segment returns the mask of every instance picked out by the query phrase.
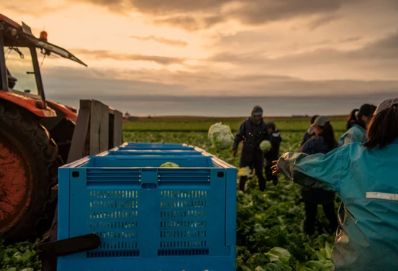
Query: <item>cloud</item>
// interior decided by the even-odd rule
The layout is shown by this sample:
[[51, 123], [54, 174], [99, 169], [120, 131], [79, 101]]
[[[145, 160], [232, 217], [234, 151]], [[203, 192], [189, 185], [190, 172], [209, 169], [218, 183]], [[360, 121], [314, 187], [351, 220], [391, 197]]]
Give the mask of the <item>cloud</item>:
[[[343, 72], [355, 72], [359, 67], [361, 72], [367, 69], [375, 74], [383, 72], [393, 75], [398, 67], [398, 31], [380, 39], [370, 42], [359, 48], [350, 50], [338, 50], [331, 46], [299, 53], [286, 54], [282, 56], [274, 58], [267, 57], [261, 52], [238, 53], [227, 51], [217, 53], [207, 59], [210, 62], [219, 62], [232, 64], [238, 66], [250, 66], [253, 70], [257, 67], [271, 67], [279, 71], [283, 70], [286, 72], [306, 69], [313, 70], [314, 74], [326, 67], [335, 67], [330, 69], [335, 75], [339, 73], [339, 69]], [[350, 40], [357, 40], [361, 37], [355, 37]], [[341, 67], [346, 68], [341, 70]]]
[[238, 63], [245, 64], [257, 64], [265, 62], [263, 61], [265, 60], [269, 60], [266, 58], [262, 58], [257, 54], [255, 52], [249, 53], [243, 53], [237, 54], [239, 53], [224, 52], [220, 52], [208, 58], [209, 62], [222, 62], [240, 64]]
[[188, 43], [184, 41], [181, 40], [169, 39], [161, 37], [153, 36], [142, 37], [136, 36], [130, 36], [131, 38], [142, 41], [148, 41], [152, 40], [161, 43], [166, 44], [172, 46], [177, 46], [184, 47], [188, 45]]
[[260, 103], [266, 108], [267, 115], [313, 114], [317, 113], [328, 114], [344, 114], [354, 107], [366, 102], [378, 103], [383, 99], [396, 95], [398, 87], [398, 80], [306, 80], [296, 77], [274, 74], [251, 73], [247, 75], [223, 73], [222, 71], [204, 70], [197, 72], [175, 72], [164, 70], [128, 70], [87, 68], [45, 67], [42, 71], [46, 93], [48, 99], [76, 106], [79, 99], [96, 99], [123, 111], [138, 112], [146, 114], [166, 114], [242, 116], [246, 114], [253, 104]]
[[309, 30], [313, 31], [322, 26], [333, 21], [338, 20], [336, 19], [341, 19], [342, 17], [343, 16], [339, 15], [332, 13], [333, 14], [329, 14], [323, 15], [310, 22], [308, 26], [309, 26]]
[[356, 37], [351, 37], [343, 39], [340, 39], [339, 42], [342, 43], [354, 42], [362, 40], [364, 38], [361, 36], [354, 36]]
[[[398, 87], [398, 80], [305, 80], [300, 78], [280, 75], [265, 74], [235, 75], [216, 73], [212, 71], [202, 72], [175, 72], [163, 70], [150, 70], [132, 71], [109, 69], [97, 69], [59, 68], [55, 67], [42, 72], [48, 83], [67, 82], [60, 84], [63, 88], [72, 87], [76, 84], [83, 86], [87, 94], [102, 92], [113, 85], [112, 96], [134, 95], [147, 95], [194, 96], [214, 96], [235, 97], [250, 96], [273, 97], [277, 96], [294, 97], [326, 96], [331, 95], [342, 96], [359, 94], [364, 95], [372, 94], [377, 90], [383, 93], [390, 93], [396, 91]], [[63, 93], [79, 94], [80, 90], [72, 90]]]
[[[142, 13], [149, 14], [161, 15], [168, 14], [168, 15], [173, 14], [180, 12], [195, 12], [212, 11], [217, 10], [224, 4], [234, 0], [209, 0], [195, 1], [173, 0], [125, 0], [84, 0], [90, 3], [108, 8], [116, 9], [119, 11], [127, 7], [131, 10], [136, 10]], [[72, 1], [78, 1], [76, 0], [69, 0]]]
[[183, 58], [170, 57], [162, 56], [146, 55], [136, 54], [122, 53], [118, 53], [113, 51], [105, 50], [97, 50], [77, 49], [72, 50], [75, 54], [82, 55], [82, 58], [91, 58], [96, 60], [100, 60], [109, 59], [121, 61], [143, 61], [154, 62], [161, 65], [182, 64], [187, 60]]
[[[357, 0], [332, 0], [328, 1], [310, 0], [211, 0], [194, 1], [174, 0], [100, 0], [85, 0], [86, 2], [105, 7], [113, 11], [122, 12], [126, 13], [126, 10], [135, 11], [152, 16], [154, 16], [154, 22], [158, 24], [165, 24], [183, 28], [189, 31], [194, 31], [201, 29], [210, 28], [223, 21], [236, 20], [244, 24], [255, 25], [276, 21], [285, 20], [298, 17], [324, 15], [339, 10], [344, 5], [348, 3], [361, 3], [366, 0], [361, 1]], [[327, 15], [318, 19], [312, 23], [312, 27], [329, 22], [333, 18]], [[156, 18], [161, 15], [165, 18]]]
[[[324, 80], [310, 81], [292, 77], [265, 75], [257, 75], [237, 77], [229, 77], [207, 74], [193, 75], [186, 80], [187, 74], [183, 73], [172, 80], [164, 73], [158, 73], [151, 71], [146, 71], [148, 77], [156, 77], [160, 75], [159, 82], [147, 82], [136, 79], [142, 76], [142, 72], [130, 74], [131, 80], [118, 80], [114, 78], [116, 72], [111, 70], [83, 72], [74, 68], [55, 68], [44, 73], [46, 92], [48, 99], [71, 105], [78, 106], [78, 99], [97, 99], [121, 111], [129, 111], [133, 114], [190, 115], [246, 116], [254, 104], [262, 104], [267, 115], [320, 114], [344, 114], [366, 102], [377, 104], [382, 100], [395, 95], [398, 85], [398, 81], [368, 81], [346, 80]], [[196, 77], [209, 77], [214, 84], [201, 84], [196, 88], [192, 81]], [[206, 94], [202, 91], [205, 87]], [[80, 90], [84, 88], [84, 93]]]
[[396, 32], [389, 35], [383, 38], [367, 44], [366, 46], [351, 53], [353, 57], [362, 58], [375, 58], [392, 59], [396, 59], [398, 62], [398, 29]]
[[[0, 7], [2, 11], [13, 12], [23, 14], [28, 14], [37, 17], [41, 17], [46, 14], [50, 14], [58, 11], [59, 10], [64, 9], [68, 7], [66, 4], [53, 6], [45, 4], [37, 5], [38, 4], [29, 0], [20, 0], [17, 2], [7, 1], [3, 1], [6, 3], [0, 3]], [[16, 21], [18, 21], [17, 18], [10, 18]], [[7, 17], [7, 14], [3, 14], [6, 15]]]
[[221, 18], [216, 16], [202, 16], [180, 15], [176, 16], [172, 16], [160, 19], [154, 19], [153, 22], [159, 25], [166, 25], [171, 26], [177, 28], [181, 28], [188, 31], [196, 31], [202, 29], [206, 29], [211, 27], [223, 21]]
[[306, 0], [286, 0], [282, 1], [276, 0], [253, 0], [249, 3], [243, 0], [240, 6], [229, 12], [229, 16], [238, 19], [242, 22], [248, 24], [261, 24], [273, 21], [285, 20], [296, 17], [316, 15], [339, 10], [345, 1], [341, 0], [328, 1]]
[[144, 13], [153, 14], [173, 14], [177, 12], [195, 12], [212, 11], [219, 10], [223, 4], [233, 1], [234, 0], [209, 0], [195, 1], [173, 0], [166, 0], [168, 1], [160, 0], [130, 0], [130, 2], [135, 8]]

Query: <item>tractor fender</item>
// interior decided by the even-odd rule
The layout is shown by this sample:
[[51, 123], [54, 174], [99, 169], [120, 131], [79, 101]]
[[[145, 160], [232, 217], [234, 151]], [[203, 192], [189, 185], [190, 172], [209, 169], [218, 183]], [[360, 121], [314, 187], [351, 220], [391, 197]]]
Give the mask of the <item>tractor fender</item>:
[[37, 100], [21, 95], [14, 93], [0, 91], [0, 100], [4, 100], [17, 105], [22, 108], [29, 111], [35, 115], [41, 118], [51, 117], [55, 117], [57, 116], [56, 112], [52, 109], [46, 106], [44, 102], [41, 100]]
[[54, 107], [59, 110], [65, 114], [65, 118], [73, 120], [76, 120], [77, 118], [77, 113], [76, 109], [64, 105], [56, 102], [50, 101], [46, 101], [49, 107], [54, 108]]

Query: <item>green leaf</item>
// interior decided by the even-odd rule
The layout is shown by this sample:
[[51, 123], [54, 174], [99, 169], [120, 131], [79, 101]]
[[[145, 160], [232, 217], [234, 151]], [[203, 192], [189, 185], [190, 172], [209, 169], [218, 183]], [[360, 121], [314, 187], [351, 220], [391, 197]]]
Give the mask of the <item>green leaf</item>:
[[14, 254], [19, 251], [15, 248], [8, 248], [4, 250], [4, 253], [9, 254]]
[[294, 270], [299, 271], [312, 271], [314, 270], [305, 266], [300, 265]]
[[325, 246], [326, 256], [328, 260], [331, 260], [332, 252], [333, 247], [327, 242], [326, 241]]
[[20, 252], [17, 252], [13, 254], [13, 258], [18, 261], [21, 259], [22, 255]]
[[248, 260], [246, 264], [252, 269], [254, 269], [259, 266], [262, 266], [268, 263], [269, 262], [267, 258], [264, 254], [256, 253], [249, 259]]
[[292, 271], [292, 269], [289, 265], [281, 263], [282, 262], [277, 262], [273, 263], [270, 263], [266, 265], [263, 269], [265, 271]]
[[312, 255], [311, 259], [315, 259], [314, 256], [315, 254], [317, 257], [317, 252], [309, 243], [305, 243], [304, 246], [305, 250], [304, 250], [307, 255]]
[[276, 247], [272, 249], [267, 253], [264, 254], [268, 257], [268, 258], [270, 262], [274, 262], [279, 261], [284, 264], [288, 264], [289, 260], [291, 257], [291, 256], [290, 252], [285, 249], [278, 247]]
[[326, 263], [322, 269], [321, 271], [333, 271], [334, 269], [334, 264], [331, 262], [327, 263]]
[[311, 268], [311, 270], [317, 271], [321, 271], [324, 266], [324, 263], [321, 261], [310, 261], [306, 263], [306, 266], [310, 268]]
[[31, 261], [33, 257], [34, 259], [36, 256], [37, 255], [33, 252], [29, 250], [28, 250], [23, 254], [22, 254], [21, 258], [19, 259], [25, 263]]
[[328, 259], [327, 258], [325, 250], [321, 249], [323, 250], [321, 250], [317, 252], [316, 253], [319, 261], [323, 261]]
[[237, 270], [238, 271], [252, 271], [250, 268], [245, 265], [238, 265]]

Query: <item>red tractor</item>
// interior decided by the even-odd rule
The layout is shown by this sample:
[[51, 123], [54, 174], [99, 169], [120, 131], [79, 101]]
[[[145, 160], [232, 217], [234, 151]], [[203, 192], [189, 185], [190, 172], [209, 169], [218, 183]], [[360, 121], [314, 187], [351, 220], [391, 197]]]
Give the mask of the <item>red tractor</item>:
[[0, 14], [0, 236], [10, 242], [35, 238], [49, 229], [53, 218], [57, 200], [51, 198], [51, 188], [57, 184], [57, 168], [67, 161], [70, 146], [77, 116], [76, 109], [46, 100], [40, 70], [38, 55], [46, 56], [55, 55], [86, 65], [66, 50], [47, 42], [47, 33], [42, 31], [39, 39], [32, 35], [31, 29], [23, 23], [21, 25]]

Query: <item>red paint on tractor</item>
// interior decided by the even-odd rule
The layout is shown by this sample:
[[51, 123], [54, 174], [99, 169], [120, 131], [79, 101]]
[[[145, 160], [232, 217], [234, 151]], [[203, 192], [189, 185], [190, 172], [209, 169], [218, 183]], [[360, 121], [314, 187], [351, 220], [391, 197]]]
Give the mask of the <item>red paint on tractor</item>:
[[0, 233], [5, 231], [10, 228], [22, 217], [29, 205], [31, 200], [32, 186], [29, 165], [26, 164], [26, 160], [21, 152], [11, 142], [0, 136]]
[[77, 118], [77, 114], [70, 109], [66, 106], [56, 102], [51, 101], [47, 101], [47, 104], [48, 102], [49, 106], [53, 106], [60, 110], [61, 111], [66, 114], [65, 118], [73, 120], [76, 120]]
[[39, 117], [56, 117], [56, 114], [54, 110], [50, 108], [41, 109], [37, 108], [36, 104], [37, 100], [21, 95], [20, 95], [13, 93], [2, 91], [0, 91], [0, 99], [3, 99], [18, 105], [27, 110], [31, 112]]
[[21, 25], [20, 25], [16, 22], [5, 16], [1, 14], [0, 15], [0, 21], [3, 21], [14, 27], [18, 29], [21, 29], [22, 28]]

